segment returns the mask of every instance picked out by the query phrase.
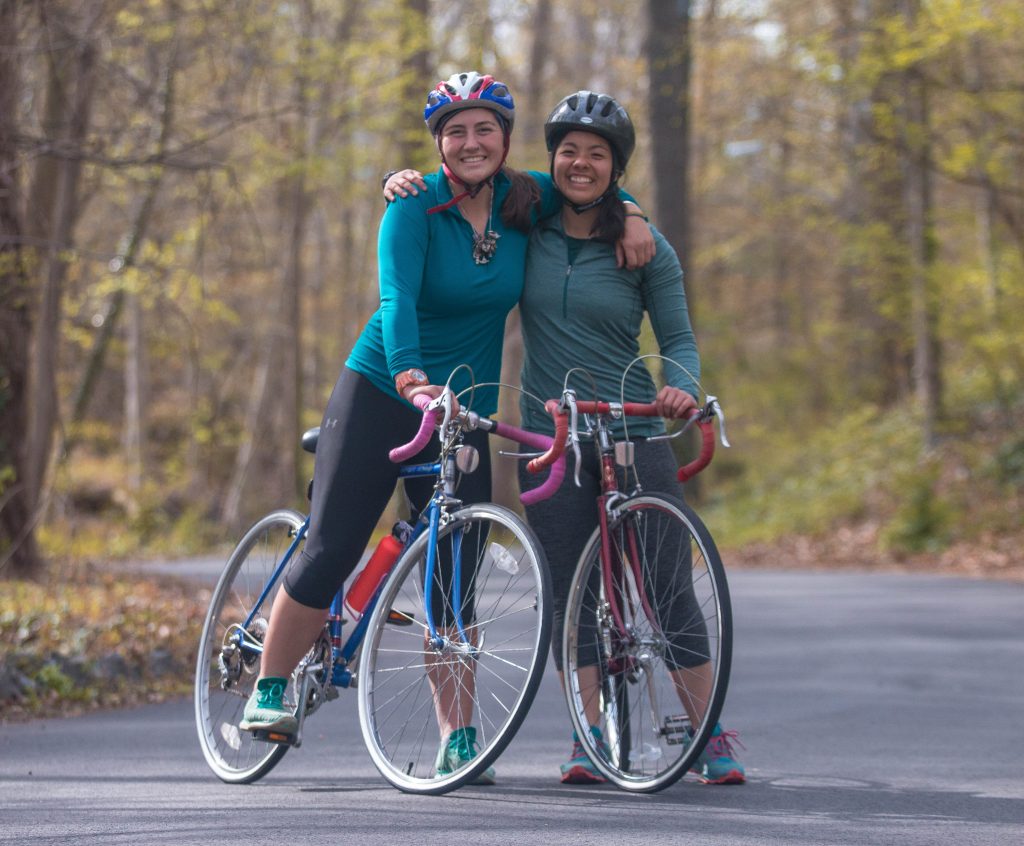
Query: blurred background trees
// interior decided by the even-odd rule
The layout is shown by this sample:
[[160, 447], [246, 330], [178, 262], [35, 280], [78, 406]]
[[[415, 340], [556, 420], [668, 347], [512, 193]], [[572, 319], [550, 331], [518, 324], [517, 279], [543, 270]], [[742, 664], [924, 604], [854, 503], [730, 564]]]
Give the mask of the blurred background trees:
[[375, 242], [382, 172], [409, 163], [430, 169], [437, 158], [420, 118], [424, 95], [436, 80], [464, 68], [488, 69], [513, 86], [520, 105], [511, 164], [547, 169], [540, 125], [557, 99], [579, 88], [606, 90], [626, 104], [640, 129], [638, 151], [625, 182], [674, 244], [683, 262], [709, 390], [723, 398], [736, 448], [720, 457], [701, 492], [713, 521], [734, 541], [826, 531], [837, 521], [875, 525], [877, 541], [913, 549], [1019, 531], [1023, 472], [1024, 286], [1024, 9], [1014, 0], [692, 0], [493, 0], [489, 3], [379, 0], [0, 0], [0, 559], [6, 575], [36, 573], [47, 556], [107, 557], [141, 550], [181, 555], [225, 540], [264, 509], [300, 502], [311, 463], [297, 449], [299, 431], [315, 423], [347, 352], [377, 302]]

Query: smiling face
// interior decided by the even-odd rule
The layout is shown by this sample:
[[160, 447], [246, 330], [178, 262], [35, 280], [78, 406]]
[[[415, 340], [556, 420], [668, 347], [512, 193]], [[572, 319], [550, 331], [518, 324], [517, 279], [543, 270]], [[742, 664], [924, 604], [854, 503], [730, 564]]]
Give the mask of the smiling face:
[[601, 136], [585, 131], [574, 130], [566, 134], [557, 146], [553, 155], [552, 170], [556, 186], [565, 198], [575, 205], [581, 206], [595, 200], [606, 192], [612, 180], [614, 169], [614, 162], [610, 144]]
[[493, 111], [483, 108], [470, 108], [455, 113], [443, 124], [438, 141], [441, 152], [450, 170], [466, 184], [473, 185], [486, 180], [496, 172], [502, 161], [504, 150], [504, 133], [501, 123]]

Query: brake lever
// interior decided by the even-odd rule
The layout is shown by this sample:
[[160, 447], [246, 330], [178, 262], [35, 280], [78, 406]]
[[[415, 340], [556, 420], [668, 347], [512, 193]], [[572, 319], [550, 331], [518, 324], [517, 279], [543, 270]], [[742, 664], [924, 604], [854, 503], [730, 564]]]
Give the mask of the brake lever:
[[707, 395], [705, 408], [709, 411], [710, 415], [717, 416], [719, 423], [719, 432], [722, 445], [727, 448], [732, 447], [727, 437], [726, 433], [724, 413], [718, 398], [712, 395]]
[[575, 460], [574, 479], [576, 487], [582, 487], [580, 479], [581, 457], [581, 452], [579, 444], [578, 425], [578, 413], [576, 402], [575, 392], [567, 388], [563, 393], [562, 402], [562, 407], [568, 406], [570, 419], [569, 438]]

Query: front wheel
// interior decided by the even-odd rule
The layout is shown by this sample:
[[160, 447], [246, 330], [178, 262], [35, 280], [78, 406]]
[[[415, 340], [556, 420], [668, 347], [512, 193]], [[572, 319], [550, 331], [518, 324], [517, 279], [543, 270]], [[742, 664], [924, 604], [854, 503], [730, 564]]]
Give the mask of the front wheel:
[[665, 788], [681, 778], [696, 761], [716, 723], [724, 703], [731, 663], [732, 617], [724, 567], [709, 531], [686, 504], [673, 497], [658, 494], [635, 496], [618, 505], [610, 516], [607, 529], [607, 563], [602, 567], [602, 534], [598, 529], [585, 547], [571, 584], [563, 642], [566, 694], [574, 727], [592, 762], [613, 784], [630, 791], [651, 792]]
[[[376, 766], [390, 783], [407, 793], [440, 794], [476, 780], [502, 752], [519, 727], [532, 702], [543, 673], [551, 626], [550, 592], [545, 554], [531, 531], [513, 512], [496, 505], [482, 504], [460, 509], [439, 530], [435, 550], [437, 564], [430, 589], [434, 625], [443, 642], [431, 644], [425, 617], [424, 577], [430, 532], [424, 532], [403, 555], [386, 582], [370, 618], [358, 670], [359, 711], [364, 740]], [[441, 722], [456, 726], [475, 727], [476, 756], [438, 767]], [[453, 580], [454, 562], [460, 563], [461, 579]], [[461, 606], [462, 631], [457, 624], [456, 603]]]
[[[295, 542], [304, 524], [303, 516], [292, 510], [279, 510], [265, 516], [252, 526], [232, 553], [213, 593], [202, 631], [196, 667], [194, 698], [196, 724], [203, 753], [209, 766], [221, 780], [231, 783], [248, 783], [259, 779], [273, 768], [289, 748], [256, 740], [252, 734], [238, 730], [244, 708], [259, 675], [261, 652], [272, 606], [282, 583], [278, 566], [289, 549], [296, 555], [300, 545]], [[267, 594], [256, 614], [245, 624], [265, 589]]]

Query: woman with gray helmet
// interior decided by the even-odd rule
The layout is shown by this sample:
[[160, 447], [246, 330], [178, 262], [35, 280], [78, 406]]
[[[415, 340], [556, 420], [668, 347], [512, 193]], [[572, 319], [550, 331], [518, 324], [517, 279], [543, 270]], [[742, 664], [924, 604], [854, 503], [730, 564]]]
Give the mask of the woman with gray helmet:
[[[647, 401], [652, 395], [663, 417], [680, 418], [696, 406], [700, 362], [686, 304], [681, 267], [674, 251], [661, 234], [651, 228], [657, 248], [654, 260], [639, 269], [618, 268], [613, 245], [633, 212], [622, 205], [617, 185], [635, 148], [635, 130], [627, 111], [609, 95], [583, 90], [563, 98], [544, 124], [552, 178], [565, 200], [560, 213], [541, 221], [531, 233], [524, 290], [520, 303], [525, 354], [521, 385], [534, 396], [545, 398], [561, 396], [566, 368], [579, 367], [587, 372], [568, 384], [583, 396], [618, 397], [623, 392], [628, 401]], [[579, 488], [568, 471], [561, 488], [551, 499], [526, 508], [528, 520], [544, 546], [550, 568], [555, 610], [554, 658], [561, 673], [561, 636], [570, 582], [583, 547], [598, 523], [595, 502], [601, 490], [593, 444], [583, 444]], [[665, 432], [660, 417], [631, 421], [628, 432], [635, 445], [635, 468], [646, 489], [682, 496], [682, 487], [676, 479], [677, 463], [666, 441], [647, 442], [647, 437]], [[742, 783], [745, 774], [729, 743], [736, 735], [717, 726], [698, 763], [698, 775], [705, 783]], [[662, 355], [685, 368], [665, 366], [665, 386], [658, 391], [646, 367], [628, 367], [639, 354], [640, 322], [647, 311]], [[575, 736], [570, 760], [561, 766], [563, 783], [598, 783], [604, 781]], [[553, 431], [549, 416], [524, 395], [521, 405], [524, 429], [548, 433]], [[521, 470], [520, 485], [526, 491], [538, 481]], [[589, 721], [600, 747], [602, 741], [596, 712]], [[695, 724], [701, 715], [690, 714]]]

